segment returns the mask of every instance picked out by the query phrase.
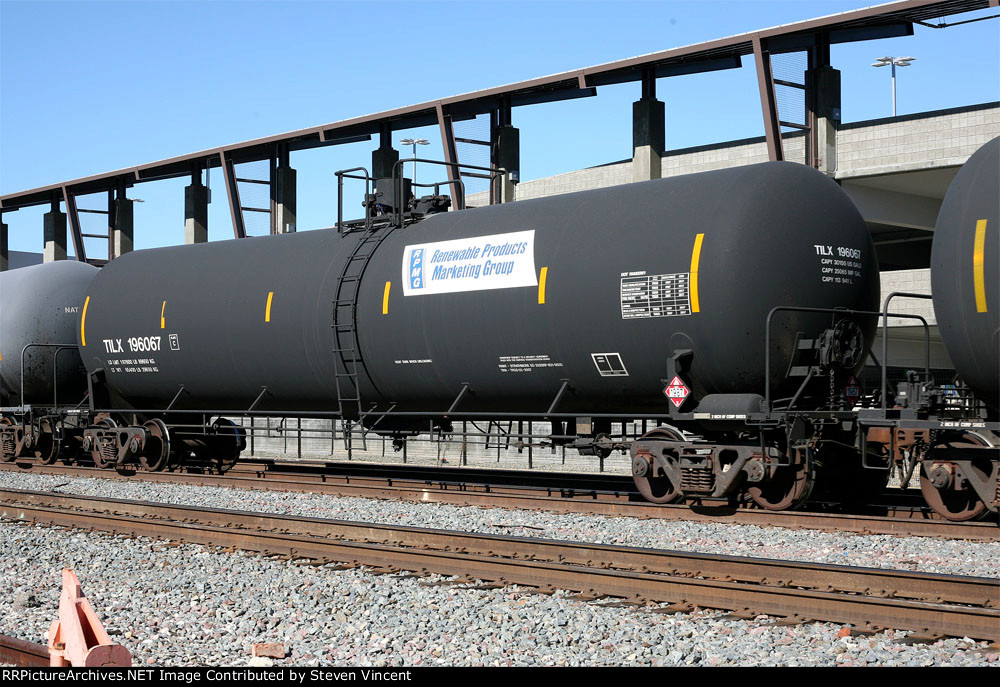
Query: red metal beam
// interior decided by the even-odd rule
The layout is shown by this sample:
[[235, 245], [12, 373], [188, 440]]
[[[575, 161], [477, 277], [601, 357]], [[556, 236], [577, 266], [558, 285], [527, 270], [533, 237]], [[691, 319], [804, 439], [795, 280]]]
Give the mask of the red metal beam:
[[779, 118], [774, 90], [774, 86], [769, 53], [764, 48], [759, 34], [755, 34], [752, 39], [759, 89], [769, 160], [774, 161], [784, 161]]
[[228, 201], [231, 213], [235, 239], [246, 238], [246, 233], [239, 196], [238, 184], [236, 180], [233, 161], [227, 157], [224, 151], [219, 151], [220, 164], [223, 171]]
[[465, 209], [464, 189], [462, 185], [460, 171], [458, 167], [458, 157], [451, 117], [445, 113], [441, 103], [436, 103], [436, 109], [437, 117], [442, 139], [442, 145], [449, 179], [452, 183], [452, 194], [455, 210]]
[[62, 195], [69, 221], [71, 233], [75, 251], [75, 257], [77, 261], [86, 262], [87, 260], [78, 211], [76, 204], [75, 196], [69, 190], [67, 186], [63, 184], [62, 189]]

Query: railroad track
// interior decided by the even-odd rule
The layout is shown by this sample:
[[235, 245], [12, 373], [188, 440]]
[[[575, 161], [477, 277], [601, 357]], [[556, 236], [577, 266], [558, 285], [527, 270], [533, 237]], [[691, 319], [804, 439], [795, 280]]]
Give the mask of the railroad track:
[[0, 664], [8, 664], [23, 667], [47, 667], [51, 664], [47, 647], [10, 636], [0, 634]]
[[129, 479], [160, 483], [181, 483], [208, 486], [284, 491], [469, 506], [496, 507], [681, 521], [711, 522], [874, 534], [886, 534], [989, 541], [1000, 541], [1000, 528], [992, 522], [955, 523], [934, 518], [927, 509], [896, 508], [891, 516], [861, 515], [825, 512], [778, 512], [710, 505], [698, 506], [653, 504], [637, 499], [638, 495], [630, 491], [543, 487], [446, 480], [432, 474], [408, 474], [404, 477], [341, 473], [321, 470], [313, 463], [308, 470], [294, 464], [263, 462], [257, 470], [242, 467], [222, 475], [185, 472], [152, 472], [129, 470], [122, 473], [79, 466], [44, 466], [30, 463], [0, 464], [0, 471], [112, 479]]
[[0, 516], [6, 519], [167, 539], [273, 554], [322, 563], [370, 566], [384, 572], [411, 571], [459, 577], [461, 581], [524, 585], [544, 591], [567, 589], [589, 598], [613, 597], [636, 603], [670, 603], [666, 611], [683, 611], [696, 607], [722, 609], [741, 614], [761, 614], [840, 623], [866, 629], [894, 628], [914, 631], [923, 637], [954, 636], [1000, 641], [1000, 582], [996, 579], [920, 573], [624, 547], [309, 518], [18, 490], [0, 490]]

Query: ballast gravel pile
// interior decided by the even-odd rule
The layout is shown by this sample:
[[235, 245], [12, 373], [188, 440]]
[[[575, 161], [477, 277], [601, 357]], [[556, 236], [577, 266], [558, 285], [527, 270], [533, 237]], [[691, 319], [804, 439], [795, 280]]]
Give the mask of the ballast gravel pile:
[[[786, 665], [998, 666], [1000, 653], [970, 639], [950, 639], [931, 644], [907, 644], [904, 632], [840, 637], [842, 627], [825, 623], [786, 626], [764, 616], [749, 620], [728, 619], [718, 611], [671, 615], [649, 609], [579, 601], [566, 594], [539, 595], [514, 587], [479, 589], [453, 584], [439, 577], [416, 578], [404, 575], [377, 575], [364, 569], [339, 570], [332, 566], [313, 567], [242, 553], [225, 553], [200, 546], [36, 526], [0, 520], [0, 632], [40, 642], [57, 609], [61, 567], [74, 567], [85, 591], [114, 639], [133, 652], [134, 665], [356, 665], [371, 666], [470, 665], [474, 666], [543, 665], [765, 666]], [[253, 643], [280, 642], [289, 650], [285, 659], [250, 658]]]
[[712, 523], [652, 520], [579, 514], [556, 514], [537, 511], [493, 509], [426, 503], [411, 503], [350, 497], [199, 486], [1, 472], [0, 483], [2, 487], [151, 501], [208, 508], [224, 508], [290, 515], [384, 523], [491, 534], [520, 536], [711, 553], [724, 552], [731, 555], [963, 575], [1000, 577], [1000, 543], [969, 542], [889, 535], [869, 535]]

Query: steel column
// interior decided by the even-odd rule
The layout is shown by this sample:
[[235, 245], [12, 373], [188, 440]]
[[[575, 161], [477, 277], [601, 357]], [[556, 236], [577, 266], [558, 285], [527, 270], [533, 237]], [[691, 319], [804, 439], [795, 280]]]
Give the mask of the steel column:
[[9, 254], [8, 231], [8, 225], [4, 223], [0, 223], [0, 271], [6, 271], [9, 267]]
[[769, 53], [764, 48], [759, 34], [754, 34], [752, 40], [763, 117], [769, 158], [772, 161], [784, 161], [779, 119], [776, 101]]
[[134, 249], [134, 214], [133, 201], [127, 198], [127, 187], [124, 180], [120, 180], [113, 199], [109, 194], [109, 234], [111, 245], [109, 259], [118, 257]]

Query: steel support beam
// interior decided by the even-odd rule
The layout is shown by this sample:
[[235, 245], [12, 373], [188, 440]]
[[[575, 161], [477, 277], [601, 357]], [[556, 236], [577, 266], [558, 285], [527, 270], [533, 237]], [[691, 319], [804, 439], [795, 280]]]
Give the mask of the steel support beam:
[[75, 196], [65, 184], [62, 188], [62, 194], [69, 222], [70, 230], [74, 246], [76, 260], [83, 262], [87, 261], [86, 251], [84, 245], [81, 226]]
[[460, 171], [457, 166], [458, 158], [451, 116], [446, 114], [441, 104], [437, 103], [435, 107], [442, 140], [442, 146], [446, 164], [447, 162], [448, 177], [451, 182], [453, 205], [456, 210], [465, 209], [464, 189], [462, 185]]
[[116, 190], [116, 197], [109, 196], [109, 221], [110, 251], [109, 260], [131, 252], [134, 248], [134, 201], [126, 197], [126, 187], [123, 181]]
[[288, 146], [284, 144], [276, 144], [270, 167], [270, 234], [294, 233], [296, 229], [296, 189], [297, 183], [296, 170], [290, 167], [290, 158]]
[[781, 134], [770, 59], [770, 54], [766, 51], [759, 34], [754, 34], [752, 40], [753, 50], [756, 67], [762, 112], [763, 116], [769, 160], [774, 161], [780, 161], [784, 160]]
[[504, 171], [503, 173], [491, 181], [492, 188], [491, 203], [511, 202], [515, 200], [516, 186], [520, 179], [519, 134], [519, 130], [512, 125], [512, 103], [510, 97], [502, 96], [496, 109], [491, 114], [490, 157], [490, 167]]
[[830, 45], [828, 36], [819, 33], [816, 37], [816, 45], [808, 50], [808, 68], [806, 74], [806, 94], [807, 124], [809, 128], [809, 140], [806, 164], [831, 175], [836, 172], [837, 162], [837, 149], [836, 140], [841, 118], [841, 87], [840, 72], [830, 65]]
[[227, 157], [226, 152], [222, 151], [219, 154], [221, 167], [224, 175], [226, 189], [231, 215], [233, 225], [234, 235], [237, 239], [246, 237], [246, 232], [239, 197], [238, 184], [236, 180], [234, 163], [231, 158]]
[[386, 123], [380, 126], [379, 137], [379, 147], [372, 152], [372, 177], [375, 179], [384, 179], [391, 178], [393, 169], [400, 157], [399, 152], [392, 147], [391, 130], [390, 124]]
[[208, 238], [208, 205], [210, 201], [210, 189], [201, 183], [201, 166], [197, 163], [192, 166], [191, 175], [191, 184], [185, 188], [185, 244], [191, 244], [207, 242]]

